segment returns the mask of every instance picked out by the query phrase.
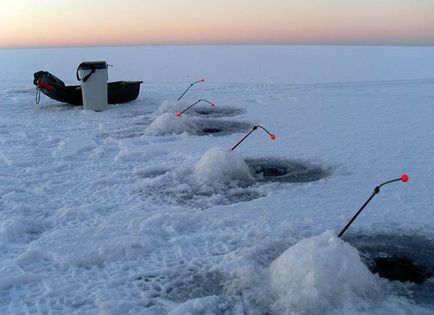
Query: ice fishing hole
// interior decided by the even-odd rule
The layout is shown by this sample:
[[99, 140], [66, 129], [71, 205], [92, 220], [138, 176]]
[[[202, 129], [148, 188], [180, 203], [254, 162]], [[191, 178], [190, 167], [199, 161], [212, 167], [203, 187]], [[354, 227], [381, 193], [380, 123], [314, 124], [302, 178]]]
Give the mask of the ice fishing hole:
[[393, 281], [399, 281], [404, 282], [409, 281], [417, 284], [421, 284], [425, 282], [431, 275], [428, 271], [426, 267], [419, 266], [415, 264], [412, 260], [405, 256], [403, 257], [378, 257], [374, 259], [374, 263], [372, 269], [372, 273], [378, 273], [381, 277], [386, 278]]
[[235, 133], [240, 133], [249, 131], [252, 127], [252, 125], [247, 123], [234, 121], [228, 121], [208, 119], [204, 119], [200, 120], [196, 120], [197, 128], [197, 135], [208, 135], [223, 136]]
[[230, 117], [240, 115], [244, 113], [245, 111], [241, 109], [237, 108], [227, 107], [222, 107], [219, 106], [210, 108], [206, 107], [202, 107], [194, 109], [193, 109], [192, 113], [195, 115], [199, 116], [203, 116], [215, 118], [224, 117]]
[[205, 128], [201, 130], [203, 131], [201, 132], [212, 134], [221, 132], [224, 130], [217, 128]]
[[261, 159], [246, 159], [245, 162], [249, 167], [256, 181], [261, 182], [277, 182], [300, 183], [316, 181], [329, 175], [330, 171], [329, 170], [306, 162], [300, 161], [271, 158], [263, 158]]
[[421, 235], [383, 233], [385, 234], [350, 234], [344, 238], [360, 251], [362, 258], [373, 273], [377, 273], [381, 277], [394, 281], [409, 282], [415, 284], [412, 288], [412, 298], [417, 302], [434, 304], [432, 297], [434, 294], [434, 262], [432, 258], [434, 251], [434, 240], [425, 237]]

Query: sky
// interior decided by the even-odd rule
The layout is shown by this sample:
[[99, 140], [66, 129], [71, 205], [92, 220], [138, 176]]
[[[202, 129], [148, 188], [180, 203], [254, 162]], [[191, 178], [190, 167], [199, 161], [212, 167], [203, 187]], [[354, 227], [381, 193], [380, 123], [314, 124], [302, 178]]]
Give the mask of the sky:
[[92, 46], [105, 45], [190, 44], [357, 44], [380, 45], [434, 45], [434, 0], [154, 0], [15, 0], [11, 1], [0, 0], [0, 48]]

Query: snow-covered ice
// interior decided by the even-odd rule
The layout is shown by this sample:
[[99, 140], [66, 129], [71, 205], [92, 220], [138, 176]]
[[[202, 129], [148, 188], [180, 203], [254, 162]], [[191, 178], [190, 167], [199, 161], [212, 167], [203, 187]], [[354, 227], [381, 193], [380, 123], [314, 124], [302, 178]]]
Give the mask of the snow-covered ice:
[[[0, 272], [0, 314], [374, 314], [434, 314], [434, 278], [421, 285], [388, 281], [368, 272], [369, 260], [376, 255], [406, 254], [433, 272], [434, 224], [434, 144], [434, 70], [431, 47], [276, 46], [172, 46], [163, 47], [114, 47], [22, 50], [0, 50]], [[41, 104], [34, 105], [33, 72], [46, 69], [72, 85], [77, 64], [90, 60], [105, 60], [114, 65], [109, 70], [110, 80], [143, 80], [139, 99], [126, 105], [112, 105], [104, 112], [96, 113], [41, 97]], [[410, 175], [410, 182], [384, 186], [341, 240], [335, 236], [380, 182], [399, 177], [404, 171]], [[269, 163], [296, 167], [295, 171], [315, 170], [315, 176], [306, 180], [265, 180], [263, 169]], [[229, 150], [257, 123], [277, 133], [277, 141], [269, 141], [262, 133], [253, 133], [234, 153]], [[218, 105], [199, 104], [180, 118], [174, 114], [200, 99], [210, 99]], [[192, 87], [181, 102], [175, 102], [188, 83], [206, 77], [206, 83]]]

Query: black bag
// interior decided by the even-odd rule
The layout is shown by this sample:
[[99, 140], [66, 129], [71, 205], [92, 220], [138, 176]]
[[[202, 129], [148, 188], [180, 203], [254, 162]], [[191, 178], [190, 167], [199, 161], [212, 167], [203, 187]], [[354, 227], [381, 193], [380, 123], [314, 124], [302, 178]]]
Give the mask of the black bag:
[[35, 85], [39, 85], [38, 82], [43, 82], [52, 86], [56, 88], [61, 88], [65, 87], [65, 86], [64, 82], [55, 76], [50, 73], [46, 71], [39, 71], [35, 73], [34, 74], [34, 79], [33, 84]]

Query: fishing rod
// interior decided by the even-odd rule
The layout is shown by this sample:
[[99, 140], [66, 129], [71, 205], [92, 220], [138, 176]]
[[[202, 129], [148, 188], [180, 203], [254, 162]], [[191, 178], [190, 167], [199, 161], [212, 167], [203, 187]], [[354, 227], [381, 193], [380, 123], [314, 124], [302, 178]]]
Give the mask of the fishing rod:
[[271, 140], [275, 140], [276, 139], [276, 135], [269, 132], [268, 130], [261, 126], [257, 125], [258, 126], [253, 126], [252, 130], [247, 134], [236, 144], [230, 149], [233, 150], [239, 146], [242, 142], [256, 130], [259, 128], [260, 128], [266, 132], [270, 136]]
[[400, 178], [395, 179], [384, 182], [378, 186], [376, 186], [372, 194], [369, 198], [362, 206], [347, 224], [338, 235], [338, 237], [342, 237], [345, 232], [362, 211], [368, 204], [373, 198], [374, 196], [380, 192], [380, 188], [385, 185], [395, 182], [400, 181], [405, 182], [403, 183], [408, 182], [409, 178], [410, 177], [406, 174], [402, 174]]
[[200, 79], [202, 80], [196, 81], [191, 83], [190, 85], [182, 94], [177, 100], [178, 101], [182, 100], [181, 99], [187, 92], [192, 86], [198, 83], [204, 83], [205, 81], [205, 79]]
[[199, 99], [199, 100], [189, 106], [179, 113], [176, 113], [176, 116], [181, 117], [183, 114], [184, 113], [191, 108], [200, 102], [205, 102], [209, 104], [213, 107], [215, 107], [215, 103], [211, 103], [210, 101], [203, 99]]

